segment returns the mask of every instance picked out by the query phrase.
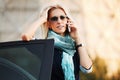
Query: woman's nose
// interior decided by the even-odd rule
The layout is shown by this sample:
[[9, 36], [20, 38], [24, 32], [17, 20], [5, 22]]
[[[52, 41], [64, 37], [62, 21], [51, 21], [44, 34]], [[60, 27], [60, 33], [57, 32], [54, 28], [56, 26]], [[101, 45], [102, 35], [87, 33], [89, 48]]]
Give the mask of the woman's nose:
[[62, 21], [59, 17], [57, 21], [59, 23], [61, 23]]

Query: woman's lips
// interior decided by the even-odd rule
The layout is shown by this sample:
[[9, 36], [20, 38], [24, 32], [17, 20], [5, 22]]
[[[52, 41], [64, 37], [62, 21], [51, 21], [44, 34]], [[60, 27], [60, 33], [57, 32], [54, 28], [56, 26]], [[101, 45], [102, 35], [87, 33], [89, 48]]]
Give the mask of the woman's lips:
[[65, 27], [61, 25], [56, 27], [60, 29], [62, 28]]

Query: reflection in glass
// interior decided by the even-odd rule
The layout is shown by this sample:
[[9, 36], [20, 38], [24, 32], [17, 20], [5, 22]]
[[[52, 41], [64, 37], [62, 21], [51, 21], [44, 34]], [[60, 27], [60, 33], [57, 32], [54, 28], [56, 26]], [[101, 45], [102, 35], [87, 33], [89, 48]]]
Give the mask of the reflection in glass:
[[31, 74], [33, 76], [37, 79], [39, 78], [39, 74], [40, 70], [41, 62], [42, 59], [37, 56], [38, 55], [33, 54], [33, 52], [32, 52], [28, 49], [24, 47], [20, 47], [16, 48], [12, 48], [4, 49], [0, 49], [0, 57], [4, 58], [10, 61], [20, 67], [24, 70]]

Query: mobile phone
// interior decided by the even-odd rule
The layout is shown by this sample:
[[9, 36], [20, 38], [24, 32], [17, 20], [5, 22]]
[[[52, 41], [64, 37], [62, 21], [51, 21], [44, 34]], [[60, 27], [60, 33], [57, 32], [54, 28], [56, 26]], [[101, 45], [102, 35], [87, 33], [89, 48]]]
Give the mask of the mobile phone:
[[68, 32], [71, 32], [71, 30], [68, 24], [67, 25]]

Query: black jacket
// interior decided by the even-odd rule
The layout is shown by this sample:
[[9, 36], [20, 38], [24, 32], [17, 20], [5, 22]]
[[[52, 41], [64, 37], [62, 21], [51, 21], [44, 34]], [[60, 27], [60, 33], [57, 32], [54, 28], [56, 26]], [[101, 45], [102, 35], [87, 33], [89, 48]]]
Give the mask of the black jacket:
[[[61, 64], [62, 59], [62, 55], [63, 51], [56, 48], [54, 50], [54, 55], [52, 69], [51, 80], [64, 80], [64, 76]], [[80, 72], [79, 65], [79, 56], [77, 52], [76, 52], [74, 56], [73, 55], [74, 68], [75, 80], [79, 80], [79, 70]]]

